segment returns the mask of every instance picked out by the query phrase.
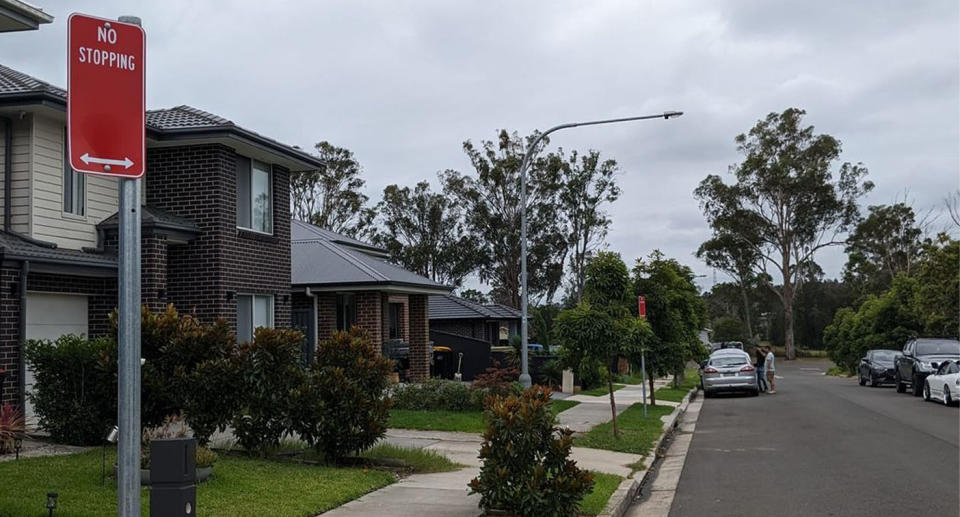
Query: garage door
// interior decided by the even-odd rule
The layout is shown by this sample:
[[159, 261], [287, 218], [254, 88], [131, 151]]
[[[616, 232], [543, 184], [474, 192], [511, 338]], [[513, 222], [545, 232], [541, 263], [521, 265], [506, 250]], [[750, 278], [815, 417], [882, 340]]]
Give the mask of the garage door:
[[[26, 339], [43, 339], [54, 340], [65, 334], [88, 334], [88, 300], [86, 296], [76, 295], [28, 293], [26, 308]], [[28, 426], [35, 427], [36, 421], [32, 406], [28, 398], [25, 408], [25, 415]], [[30, 392], [34, 382], [33, 375], [28, 366], [26, 372], [25, 379], [26, 393]]]

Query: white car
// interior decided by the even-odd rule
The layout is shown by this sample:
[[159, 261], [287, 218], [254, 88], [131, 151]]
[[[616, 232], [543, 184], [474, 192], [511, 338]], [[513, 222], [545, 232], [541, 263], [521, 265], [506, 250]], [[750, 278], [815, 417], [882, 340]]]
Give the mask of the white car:
[[960, 363], [948, 360], [939, 365], [937, 371], [931, 374], [926, 377], [923, 389], [923, 396], [925, 401], [936, 400], [940, 400], [946, 405], [951, 405], [960, 399], [955, 397], [960, 397]]

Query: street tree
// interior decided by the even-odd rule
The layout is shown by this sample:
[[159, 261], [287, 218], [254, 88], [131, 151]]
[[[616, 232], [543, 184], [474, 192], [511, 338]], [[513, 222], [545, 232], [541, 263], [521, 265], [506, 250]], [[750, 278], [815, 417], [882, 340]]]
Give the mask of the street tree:
[[296, 171], [291, 173], [290, 181], [292, 212], [294, 218], [353, 238], [368, 235], [375, 213], [367, 204], [370, 198], [361, 192], [366, 182], [361, 178], [362, 168], [350, 150], [335, 146], [326, 141], [322, 141], [314, 145], [316, 154], [326, 165], [318, 170]]
[[673, 373], [676, 383], [683, 377], [686, 361], [701, 359], [706, 352], [699, 338], [699, 334], [705, 320], [705, 307], [694, 282], [695, 277], [691, 269], [672, 259], [665, 258], [659, 250], [655, 250], [646, 261], [638, 259], [633, 270], [634, 294], [646, 298], [647, 319], [656, 338], [649, 355], [652, 360], [646, 362], [652, 391], [654, 377]]
[[[501, 130], [496, 141], [482, 141], [478, 147], [468, 140], [462, 146], [474, 169], [474, 174], [464, 174], [451, 170], [441, 173], [445, 193], [453, 198], [463, 207], [467, 232], [477, 237], [480, 245], [478, 255], [480, 262], [478, 270], [480, 280], [491, 285], [491, 296], [494, 300], [516, 308], [521, 306], [521, 206], [520, 169], [527, 146], [537, 135], [522, 138], [517, 134]], [[558, 207], [558, 193], [560, 189], [560, 159], [554, 154], [539, 154], [529, 164], [527, 199], [528, 241], [528, 286], [531, 297], [550, 300], [562, 281], [563, 266], [562, 255], [566, 240]], [[545, 138], [540, 149], [548, 145]]]
[[[718, 175], [708, 175], [695, 191], [707, 220], [715, 232], [729, 232], [738, 237], [744, 245], [753, 247], [760, 256], [759, 269], [768, 286], [778, 297], [783, 307], [786, 355], [790, 359], [795, 358], [793, 311], [794, 298], [804, 280], [816, 266], [815, 255], [822, 248], [844, 244], [843, 234], [857, 222], [859, 215], [857, 199], [874, 186], [863, 178], [868, 170], [861, 164], [842, 163], [834, 174], [834, 166], [841, 154], [841, 143], [830, 135], [814, 133], [813, 126], [803, 126], [805, 111], [791, 108], [781, 113], [771, 113], [748, 132], [735, 137], [737, 148], [744, 160], [730, 168], [736, 183], [726, 185]], [[771, 267], [779, 274], [779, 286], [767, 272]], [[749, 236], [738, 233], [737, 228], [750, 228]]]
[[[621, 191], [615, 180], [615, 176], [619, 169], [616, 161], [612, 159], [601, 160], [599, 151], [592, 150], [582, 155], [573, 151], [568, 158], [564, 157], [560, 181], [561, 185], [558, 198], [565, 225], [566, 244], [563, 256], [568, 258], [569, 269], [570, 281], [567, 298], [576, 303], [582, 300], [586, 271], [586, 264], [589, 256], [602, 246], [612, 221], [603, 206], [612, 203], [619, 198]], [[562, 155], [562, 149], [558, 154]]]
[[701, 259], [710, 267], [721, 270], [733, 278], [739, 289], [742, 300], [746, 336], [754, 336], [751, 318], [750, 302], [748, 294], [751, 285], [757, 281], [756, 271], [760, 260], [760, 256], [755, 247], [742, 244], [740, 236], [746, 236], [753, 239], [748, 228], [738, 228], [736, 234], [726, 231], [717, 232], [713, 237], [701, 244], [696, 253], [697, 258]]
[[489, 297], [478, 289], [469, 288], [471, 289], [462, 289], [458, 294], [459, 297], [468, 300], [481, 304], [489, 304]]
[[869, 206], [869, 215], [857, 224], [847, 240], [846, 251], [849, 257], [844, 270], [844, 279], [855, 285], [861, 294], [878, 294], [890, 286], [894, 277], [902, 272], [909, 276], [914, 270], [923, 250], [923, 231], [916, 219], [913, 209], [903, 202], [892, 205]]
[[393, 260], [408, 269], [442, 284], [459, 287], [465, 277], [474, 271], [479, 265], [478, 255], [479, 245], [478, 239], [466, 230], [463, 208], [456, 198], [432, 192], [426, 181], [418, 183], [413, 189], [392, 184], [384, 188], [382, 201], [376, 206], [378, 230], [372, 241], [388, 250]]

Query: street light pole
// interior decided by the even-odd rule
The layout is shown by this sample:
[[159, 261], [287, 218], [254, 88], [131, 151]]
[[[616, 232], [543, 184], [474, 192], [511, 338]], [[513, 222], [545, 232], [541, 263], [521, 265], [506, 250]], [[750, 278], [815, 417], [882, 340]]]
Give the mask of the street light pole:
[[581, 122], [568, 123], [555, 126], [538, 135], [530, 144], [527, 149], [520, 169], [521, 187], [521, 306], [522, 316], [521, 335], [522, 339], [521, 354], [521, 374], [519, 380], [525, 387], [530, 387], [532, 383], [528, 367], [528, 288], [527, 255], [527, 184], [526, 177], [527, 169], [539, 143], [548, 135], [559, 130], [576, 127], [617, 123], [653, 119], [668, 119], [681, 116], [684, 112], [674, 111], [667, 111], [660, 114]]

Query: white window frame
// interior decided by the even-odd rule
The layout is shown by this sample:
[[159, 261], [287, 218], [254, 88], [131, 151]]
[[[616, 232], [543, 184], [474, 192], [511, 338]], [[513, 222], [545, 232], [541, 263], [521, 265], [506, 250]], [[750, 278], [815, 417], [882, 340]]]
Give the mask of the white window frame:
[[[63, 137], [63, 144], [62, 148], [63, 154], [63, 165], [61, 175], [61, 204], [62, 214], [72, 218], [78, 218], [85, 219], [87, 214], [86, 177], [84, 174], [72, 169], [70, 165], [68, 142], [66, 130], [64, 128]], [[69, 193], [67, 185], [68, 173], [69, 175], [70, 184]]]
[[[249, 161], [250, 167], [245, 171], [241, 171], [238, 167], [238, 174], [243, 173], [248, 174], [247, 183], [250, 191], [249, 199], [243, 200], [247, 205], [250, 221], [248, 225], [239, 220], [239, 206], [237, 210], [238, 216], [237, 227], [242, 230], [254, 232], [266, 235], [273, 235], [274, 231], [273, 173], [272, 168], [269, 164], [252, 158], [243, 157]], [[262, 229], [253, 227], [254, 215], [254, 206], [256, 195], [253, 186], [253, 179], [255, 169], [267, 174], [267, 198], [269, 203], [269, 207], [265, 215], [269, 232]], [[237, 195], [238, 203], [241, 202], [239, 195]], [[239, 190], [239, 176], [237, 184]]]
[[[274, 328], [275, 296], [271, 295], [247, 293], [240, 293], [236, 295], [237, 301], [237, 340], [243, 343], [246, 339], [246, 333], [249, 332], [249, 339], [252, 341], [256, 328]], [[257, 326], [255, 322], [256, 303], [258, 299], [267, 299], [267, 305], [266, 324]], [[240, 315], [240, 298], [250, 298], [250, 313], [247, 317], [247, 321], [249, 321], [250, 329], [240, 329], [241, 320]]]

